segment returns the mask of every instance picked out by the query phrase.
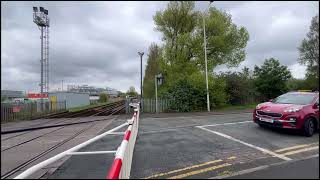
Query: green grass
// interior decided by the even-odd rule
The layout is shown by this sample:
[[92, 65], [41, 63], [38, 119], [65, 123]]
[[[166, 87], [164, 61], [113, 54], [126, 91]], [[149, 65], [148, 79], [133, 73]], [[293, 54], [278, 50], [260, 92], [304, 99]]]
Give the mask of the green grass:
[[255, 104], [239, 105], [227, 105], [220, 107], [216, 108], [214, 111], [225, 111], [240, 110], [247, 110], [254, 109], [258, 103], [253, 103]]
[[76, 112], [86, 109], [95, 107], [108, 104], [112, 102], [104, 102], [106, 103], [101, 103], [90, 105], [81, 106], [67, 109], [68, 110], [70, 111], [68, 112]]

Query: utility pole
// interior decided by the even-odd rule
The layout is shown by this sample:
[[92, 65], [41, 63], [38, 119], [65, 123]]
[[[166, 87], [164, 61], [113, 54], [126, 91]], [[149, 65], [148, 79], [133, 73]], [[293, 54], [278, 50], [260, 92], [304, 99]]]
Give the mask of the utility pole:
[[206, 45], [207, 43], [206, 38], [205, 23], [205, 17], [207, 13], [207, 11], [208, 10], [210, 5], [212, 1], [211, 0], [208, 6], [208, 9], [206, 10], [203, 16], [203, 28], [204, 42], [204, 46], [205, 62], [205, 70], [206, 82], [206, 86], [207, 102], [207, 109], [209, 113], [210, 111], [210, 101], [209, 96], [208, 81], [207, 63], [207, 49]]
[[142, 106], [143, 108], [142, 104], [143, 96], [142, 92], [143, 94], [142, 85], [142, 57], [144, 54], [144, 52], [138, 52], [138, 53], [140, 56], [141, 63], [140, 64], [140, 75], [141, 73], [140, 82], [140, 108], [142, 111], [143, 112]]

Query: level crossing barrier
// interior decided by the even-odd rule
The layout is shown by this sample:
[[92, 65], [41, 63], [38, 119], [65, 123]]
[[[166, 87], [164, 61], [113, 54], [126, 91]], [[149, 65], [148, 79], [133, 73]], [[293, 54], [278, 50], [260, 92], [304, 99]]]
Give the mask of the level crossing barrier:
[[[115, 158], [107, 176], [108, 179], [120, 179], [129, 178], [130, 176], [131, 165], [134, 148], [139, 126], [140, 107], [140, 103], [130, 103], [130, 106], [134, 107], [134, 114], [132, 118], [125, 123], [114, 128], [82, 143], [78, 145], [52, 157], [44, 161], [29, 168], [13, 179], [24, 179], [28, 177], [37, 171], [58, 160], [66, 156], [75, 155], [100, 154], [106, 154], [115, 153]], [[114, 134], [118, 134], [120, 133], [115, 131], [127, 126], [128, 126], [126, 131], [122, 142], [116, 151], [104, 151], [82, 152], [75, 152], [82, 148], [108, 135]]]

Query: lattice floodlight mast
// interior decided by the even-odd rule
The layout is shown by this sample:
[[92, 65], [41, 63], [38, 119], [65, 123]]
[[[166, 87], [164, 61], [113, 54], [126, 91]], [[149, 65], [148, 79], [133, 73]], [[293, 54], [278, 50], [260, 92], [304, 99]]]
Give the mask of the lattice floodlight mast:
[[49, 90], [49, 23], [48, 10], [47, 10], [42, 7], [39, 8], [39, 12], [37, 7], [33, 7], [33, 21], [38, 27], [41, 31], [41, 37], [40, 35], [41, 43], [41, 60], [40, 58], [41, 66], [41, 80], [40, 84], [41, 90], [41, 94], [48, 94]]

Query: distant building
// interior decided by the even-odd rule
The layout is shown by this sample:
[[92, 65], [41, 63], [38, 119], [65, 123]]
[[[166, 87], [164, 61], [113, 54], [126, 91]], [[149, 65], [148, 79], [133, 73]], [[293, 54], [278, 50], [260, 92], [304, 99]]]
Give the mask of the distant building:
[[50, 92], [49, 94], [49, 98], [51, 102], [61, 102], [66, 101], [66, 107], [67, 109], [70, 108], [81, 106], [89, 105], [90, 104], [90, 100], [89, 95], [88, 93], [70, 92], [64, 91], [59, 91], [55, 92]]
[[22, 92], [24, 91], [20, 91], [6, 90], [1, 90], [1, 100], [6, 100], [11, 101], [17, 98], [24, 98], [25, 96], [26, 95]]
[[97, 88], [93, 86], [83, 85], [68, 85], [67, 88], [68, 92], [72, 92], [87, 93], [91, 96], [99, 96], [100, 93], [105, 93], [109, 95], [111, 97], [117, 97], [119, 94], [117, 90], [112, 88], [107, 87], [105, 88]]

